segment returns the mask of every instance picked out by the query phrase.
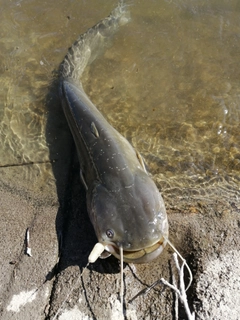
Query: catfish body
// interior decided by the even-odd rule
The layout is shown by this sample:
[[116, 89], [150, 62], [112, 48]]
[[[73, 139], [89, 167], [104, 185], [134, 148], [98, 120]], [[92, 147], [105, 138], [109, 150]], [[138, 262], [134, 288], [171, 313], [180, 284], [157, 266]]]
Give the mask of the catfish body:
[[141, 263], [150, 261], [159, 255], [166, 244], [168, 236], [168, 225], [167, 216], [163, 200], [155, 184], [148, 174], [141, 156], [122, 135], [111, 126], [89, 99], [83, 89], [79, 78], [86, 66], [97, 57], [97, 53], [103, 50], [97, 46], [106, 47], [104, 40], [108, 41], [122, 23], [127, 21], [123, 5], [119, 5], [110, 16], [103, 20], [80, 37], [69, 51], [62, 65], [60, 88], [60, 95], [63, 109], [76, 145], [81, 169], [81, 177], [87, 193], [87, 210], [99, 242], [103, 244], [105, 251], [119, 258], [119, 249], [122, 248], [124, 261], [129, 262]]

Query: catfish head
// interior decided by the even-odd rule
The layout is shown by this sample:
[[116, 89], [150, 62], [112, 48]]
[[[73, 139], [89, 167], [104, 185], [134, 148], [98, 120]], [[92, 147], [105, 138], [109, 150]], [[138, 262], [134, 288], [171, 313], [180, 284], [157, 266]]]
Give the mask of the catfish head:
[[132, 183], [129, 185], [124, 185], [118, 180], [114, 181], [114, 176], [110, 177], [111, 181], [111, 189], [99, 181], [95, 181], [91, 189], [87, 190], [87, 203], [89, 215], [99, 242], [104, 246], [105, 251], [120, 259], [120, 247], [123, 251], [123, 258], [124, 262], [143, 263], [148, 262], [155, 258], [161, 253], [167, 242], [168, 236], [168, 223], [167, 216], [163, 200], [160, 193], [152, 179], [142, 170], [138, 168], [132, 176]]

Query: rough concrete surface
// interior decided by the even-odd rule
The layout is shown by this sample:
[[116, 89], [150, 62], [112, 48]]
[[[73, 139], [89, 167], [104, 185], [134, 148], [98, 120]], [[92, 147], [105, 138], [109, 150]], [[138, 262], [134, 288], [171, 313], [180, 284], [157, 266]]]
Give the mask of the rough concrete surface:
[[[64, 210], [60, 208], [57, 199], [42, 201], [16, 189], [8, 189], [5, 184], [1, 186], [1, 272], [1, 319], [53, 319], [58, 311], [57, 319], [122, 319], [119, 297], [120, 280], [119, 271], [119, 262], [113, 257], [98, 261], [86, 269], [82, 278], [78, 277], [86, 265], [88, 255], [96, 241], [95, 236], [87, 215], [85, 204], [85, 195], [78, 176], [79, 169], [76, 158], [73, 158], [64, 200]], [[240, 279], [239, 275], [239, 228], [240, 224], [239, 209], [233, 200], [195, 200], [195, 197], [186, 199], [180, 197], [171, 200], [166, 194], [166, 202], [170, 225], [170, 239], [176, 247], [186, 259], [193, 273], [194, 281], [188, 292], [189, 309], [196, 311], [196, 319], [238, 319]], [[129, 304], [129, 302], [136, 294], [161, 277], [171, 282], [171, 273], [170, 262], [173, 251], [168, 247], [160, 257], [149, 264], [137, 265], [124, 265], [124, 285], [125, 319], [174, 319], [174, 295], [171, 290], [161, 285], [157, 286], [145, 295], [139, 296]], [[32, 258], [24, 254], [25, 247], [24, 243], [26, 227], [30, 227], [30, 244], [32, 251]], [[187, 319], [184, 311], [180, 304], [179, 319]], [[60, 259], [58, 263], [58, 246], [57, 233], [60, 239]]]
[[[6, 191], [2, 187], [0, 191], [1, 215], [1, 282], [0, 292], [1, 298], [1, 319], [45, 319], [44, 311], [48, 303], [51, 292], [52, 280], [47, 281], [44, 285], [46, 277], [51, 271], [57, 261], [58, 251], [58, 245], [55, 228], [56, 211], [57, 207], [48, 203], [44, 205], [25, 198], [11, 191]], [[30, 245], [32, 252], [32, 257], [25, 255], [25, 246], [24, 242], [26, 229], [30, 227]]]
[[[230, 317], [232, 319], [239, 319], [239, 311], [236, 306], [240, 300], [240, 266], [239, 268], [240, 255], [239, 250], [231, 250], [224, 254], [220, 254], [218, 258], [212, 260], [206, 263], [204, 267], [204, 272], [200, 276], [197, 285], [197, 290], [198, 296], [202, 301], [202, 309], [199, 318], [204, 319], [209, 318], [214, 312], [214, 317], [217, 319], [226, 319]], [[208, 279], [212, 279], [211, 283]]]

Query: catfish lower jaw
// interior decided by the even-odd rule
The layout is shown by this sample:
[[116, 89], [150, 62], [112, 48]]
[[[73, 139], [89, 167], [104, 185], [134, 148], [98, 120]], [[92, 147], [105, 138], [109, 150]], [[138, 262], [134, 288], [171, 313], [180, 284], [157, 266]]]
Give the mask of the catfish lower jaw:
[[[149, 247], [134, 251], [128, 251], [124, 250], [123, 253], [123, 258], [124, 262], [129, 263], [146, 263], [158, 257], [163, 250], [167, 243], [167, 241], [163, 236], [158, 242]], [[105, 246], [106, 257], [109, 253], [115, 256], [116, 258], [120, 259], [120, 252], [119, 248], [111, 244], [109, 244]]]

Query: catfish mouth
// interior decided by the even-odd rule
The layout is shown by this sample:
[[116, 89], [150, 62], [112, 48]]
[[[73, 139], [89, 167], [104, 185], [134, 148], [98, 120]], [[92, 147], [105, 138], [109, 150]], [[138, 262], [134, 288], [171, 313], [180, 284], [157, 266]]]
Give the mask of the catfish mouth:
[[[167, 242], [167, 241], [163, 236], [159, 241], [149, 247], [144, 248], [134, 251], [129, 251], [123, 250], [123, 261], [129, 263], [146, 263], [156, 258], [163, 250]], [[114, 245], [110, 244], [112, 245], [107, 245], [105, 246], [105, 250], [113, 255], [117, 258], [120, 259], [120, 249]]]

